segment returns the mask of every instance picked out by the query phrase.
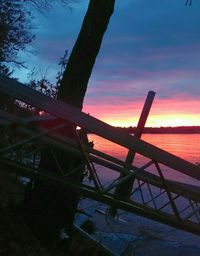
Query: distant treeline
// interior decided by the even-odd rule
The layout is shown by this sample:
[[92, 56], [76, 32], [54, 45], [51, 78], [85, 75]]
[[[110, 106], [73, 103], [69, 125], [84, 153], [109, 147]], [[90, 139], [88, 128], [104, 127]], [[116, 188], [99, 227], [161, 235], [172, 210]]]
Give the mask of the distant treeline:
[[[177, 127], [145, 127], [143, 133], [158, 134], [191, 134], [200, 133], [200, 126], [179, 126]], [[117, 129], [126, 131], [126, 132], [130, 133], [134, 133], [136, 129], [136, 127], [128, 127], [120, 128], [122, 127], [117, 127]]]

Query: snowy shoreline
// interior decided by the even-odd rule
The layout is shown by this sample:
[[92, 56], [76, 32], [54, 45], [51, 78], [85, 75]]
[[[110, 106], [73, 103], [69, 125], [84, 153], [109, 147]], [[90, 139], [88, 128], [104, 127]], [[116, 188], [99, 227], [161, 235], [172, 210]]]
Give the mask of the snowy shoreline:
[[106, 213], [107, 209], [105, 205], [96, 202], [88, 199], [86, 199], [81, 201], [79, 207], [85, 211], [89, 216], [82, 214], [77, 214], [75, 223], [81, 225], [84, 221], [89, 219], [94, 223], [95, 231], [92, 235], [93, 237], [107, 247], [117, 256], [124, 255], [147, 256], [173, 256], [171, 255], [180, 256], [200, 256], [200, 236], [196, 235], [162, 224], [156, 222], [124, 211], [119, 211], [120, 221], [111, 217]]

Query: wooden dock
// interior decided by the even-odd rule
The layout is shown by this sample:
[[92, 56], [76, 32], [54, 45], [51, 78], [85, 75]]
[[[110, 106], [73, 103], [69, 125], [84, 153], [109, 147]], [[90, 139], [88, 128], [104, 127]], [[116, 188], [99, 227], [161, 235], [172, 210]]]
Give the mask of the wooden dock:
[[[46, 181], [80, 191], [83, 196], [102, 202], [110, 206], [124, 210], [171, 226], [200, 235], [200, 187], [169, 180], [164, 177], [163, 171], [166, 166], [169, 171], [181, 173], [200, 182], [200, 167], [142, 140], [136, 136], [132, 136], [109, 125], [63, 102], [48, 97], [10, 78], [0, 75], [0, 92], [5, 93], [14, 98], [45, 111], [49, 115], [43, 116], [35, 116], [23, 118], [11, 113], [0, 111], [0, 128], [8, 130], [14, 128], [17, 135], [14, 142], [0, 147], [0, 155], [1, 171], [15, 173], [30, 177], [37, 177]], [[68, 179], [67, 175], [42, 173], [38, 170], [36, 161], [40, 151], [40, 144], [43, 142], [67, 151], [71, 151], [78, 155], [84, 155], [91, 167], [91, 172], [94, 171], [92, 178], [93, 183], [83, 184], [79, 184]], [[69, 122], [86, 130], [113, 142], [125, 148], [130, 152], [136, 153], [146, 157], [148, 161], [142, 166], [137, 166], [132, 163], [118, 159], [103, 152], [94, 149], [88, 145], [78, 145], [76, 140], [65, 137], [57, 132], [62, 125], [48, 129], [39, 125], [47, 119], [63, 119], [62, 127]], [[117, 179], [113, 179], [109, 184], [103, 185], [99, 174], [95, 169], [96, 164], [100, 165], [119, 174]], [[125, 183], [129, 180], [134, 178], [134, 183], [129, 198], [124, 198], [115, 194], [115, 188]], [[28, 149], [29, 163], [24, 160]], [[152, 167], [155, 171], [153, 175], [152, 171]]]

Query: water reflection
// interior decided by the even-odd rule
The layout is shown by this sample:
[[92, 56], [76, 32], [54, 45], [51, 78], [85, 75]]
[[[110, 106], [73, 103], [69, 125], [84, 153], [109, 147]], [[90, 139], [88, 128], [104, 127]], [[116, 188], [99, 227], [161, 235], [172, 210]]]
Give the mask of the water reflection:
[[[167, 151], [184, 159], [193, 163], [200, 162], [200, 134], [144, 134], [142, 139], [154, 145]], [[89, 139], [94, 142], [94, 148], [120, 159], [125, 160], [128, 152], [128, 150], [122, 147], [100, 137], [93, 134], [89, 134]], [[194, 184], [197, 185], [200, 183], [193, 179], [186, 176], [178, 172], [175, 172], [169, 169], [170, 168], [162, 167], [166, 178], [174, 179], [180, 181]], [[137, 154], [136, 155], [134, 162], [135, 165], [138, 166], [144, 165], [148, 160], [148, 159]], [[117, 173], [102, 169], [99, 165], [98, 169], [100, 169], [102, 173], [102, 177], [104, 174], [107, 180], [117, 175], [115, 174]], [[151, 171], [155, 173], [155, 168], [151, 167]]]

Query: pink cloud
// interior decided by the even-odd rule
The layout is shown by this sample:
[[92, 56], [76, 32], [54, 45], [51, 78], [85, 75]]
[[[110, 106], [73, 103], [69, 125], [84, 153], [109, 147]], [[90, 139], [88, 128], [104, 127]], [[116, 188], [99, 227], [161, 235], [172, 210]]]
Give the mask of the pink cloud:
[[[163, 126], [170, 125], [174, 126], [174, 124], [180, 120], [184, 123], [185, 119], [185, 125], [192, 125], [193, 122], [195, 126], [199, 122], [200, 126], [200, 119], [197, 119], [200, 117], [199, 106], [199, 101], [191, 98], [187, 98], [182, 95], [178, 98], [166, 99], [155, 99], [150, 112], [148, 125], [159, 126]], [[109, 102], [104, 103], [104, 101], [98, 102], [91, 104], [85, 104], [84, 111], [102, 120], [110, 123], [114, 125], [128, 126], [132, 125], [132, 126], [136, 125], [138, 120], [144, 103], [145, 97], [144, 99], [131, 102], [122, 101], [118, 104], [113, 105], [112, 102], [108, 103]], [[155, 121], [159, 119], [159, 125], [157, 121]]]

